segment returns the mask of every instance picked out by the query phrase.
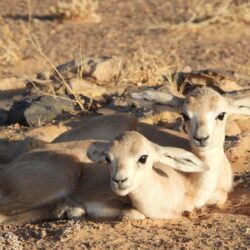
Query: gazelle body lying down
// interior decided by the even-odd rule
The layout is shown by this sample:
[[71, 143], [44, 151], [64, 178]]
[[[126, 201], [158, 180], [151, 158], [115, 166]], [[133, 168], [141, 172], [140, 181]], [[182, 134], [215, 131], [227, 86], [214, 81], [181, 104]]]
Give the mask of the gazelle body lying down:
[[149, 124], [138, 122], [134, 116], [127, 114], [121, 114], [117, 114], [95, 117], [88, 121], [88, 123], [84, 123], [78, 127], [72, 129], [64, 133], [59, 136], [50, 144], [46, 144], [45, 148], [56, 143], [64, 143], [89, 139], [100, 140], [111, 140], [115, 139], [118, 135], [126, 131], [137, 131], [147, 137], [149, 140], [161, 145], [164, 146], [164, 145], [176, 147], [181, 147], [187, 150], [191, 150], [188, 140], [186, 135], [169, 129], [159, 128]]
[[[173, 106], [178, 112], [182, 113], [185, 123], [185, 128], [187, 132], [189, 141], [183, 137], [183, 134], [176, 132], [174, 135], [170, 130], [160, 129], [150, 125], [139, 123], [137, 125], [133, 122], [134, 129], [136, 130], [155, 143], [165, 146], [181, 147], [190, 150], [209, 166], [209, 171], [199, 174], [189, 174], [190, 180], [196, 183], [196, 188], [200, 184], [199, 192], [194, 191], [196, 198], [196, 202], [194, 206], [198, 208], [206, 204], [221, 205], [225, 203], [228, 194], [232, 188], [232, 184], [233, 176], [230, 164], [224, 152], [223, 143], [224, 145], [226, 118], [231, 114], [250, 114], [250, 99], [248, 95], [238, 96], [237, 93], [221, 95], [211, 88], [205, 87], [201, 87], [194, 90], [184, 98], [179, 98], [171, 94], [150, 90], [132, 94], [133, 97], [139, 99], [146, 99], [150, 101]], [[84, 125], [76, 130], [69, 131], [64, 135], [58, 137], [56, 141], [64, 141], [77, 140], [87, 138], [96, 138], [95, 132], [98, 131], [98, 139], [106, 139], [107, 134], [110, 140], [112, 133], [113, 128], [117, 131], [121, 128], [121, 133], [125, 123], [129, 122], [129, 118], [121, 119], [114, 123], [112, 118], [105, 117], [105, 125], [96, 121], [97, 125], [93, 126], [90, 133], [88, 129], [88, 125]], [[194, 209], [191, 206], [189, 210]], [[106, 126], [108, 127], [108, 133]]]
[[[194, 155], [186, 150], [167, 147], [162, 147], [149, 141], [137, 132], [126, 132], [111, 143], [102, 141], [85, 141], [77, 144], [82, 148], [82, 161], [87, 154], [92, 160], [100, 162], [106, 161], [110, 164], [86, 163], [82, 162], [77, 158], [79, 151], [64, 149], [62, 145], [58, 145], [58, 150], [54, 144], [54, 149], [33, 151], [21, 156], [0, 171], [0, 215], [1, 223], [17, 223], [32, 222], [41, 220], [62, 218], [65, 214], [68, 217], [78, 217], [86, 214], [91, 217], [100, 218], [114, 218], [124, 216], [133, 219], [142, 219], [146, 216], [152, 218], [172, 218], [179, 215], [190, 205], [186, 203], [191, 201], [185, 197], [190, 185], [176, 169], [186, 172], [199, 172], [207, 170], [207, 166]], [[153, 167], [158, 161], [168, 165], [164, 172]]]
[[112, 140], [118, 136], [121, 133], [125, 131], [131, 131], [136, 129], [137, 123], [137, 119], [133, 116], [121, 113], [117, 113], [119, 114], [115, 114], [90, 118], [88, 121], [84, 121], [82, 125], [66, 132], [62, 134], [53, 141], [53, 143], [73, 141], [89, 139], [102, 140]]

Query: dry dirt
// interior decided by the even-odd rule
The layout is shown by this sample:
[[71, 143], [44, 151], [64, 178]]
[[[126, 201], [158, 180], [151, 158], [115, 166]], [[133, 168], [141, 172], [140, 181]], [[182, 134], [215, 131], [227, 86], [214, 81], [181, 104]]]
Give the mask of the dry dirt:
[[[71, 20], [64, 21], [56, 19], [48, 10], [56, 2], [51, 0], [15, 0], [5, 1], [1, 0], [0, 5], [0, 14], [6, 24], [0, 27], [0, 43], [3, 36], [3, 29], [8, 27], [10, 33], [6, 38], [17, 56], [15, 61], [8, 62], [0, 61], [0, 89], [12, 83], [11, 89], [19, 88], [17, 84], [23, 85], [23, 79], [32, 78], [37, 73], [48, 69], [25, 34], [26, 28], [32, 36], [36, 36], [45, 55], [56, 65], [69, 61], [81, 53], [83, 57], [106, 55], [128, 57], [141, 50], [169, 66], [175, 66], [188, 69], [217, 68], [231, 70], [243, 75], [250, 75], [250, 8], [245, 11], [246, 17], [241, 13], [224, 13], [217, 19], [210, 22], [196, 21], [195, 25], [185, 24], [196, 7], [200, 14], [205, 7], [197, 1], [166, 1], [162, 0], [152, 1], [148, 0], [128, 1], [117, 0], [99, 1], [99, 7], [96, 11], [102, 21], [98, 22]], [[170, 221], [158, 221], [146, 220], [141, 222], [123, 221], [90, 221], [86, 219], [50, 222], [33, 225], [11, 226], [0, 226], [0, 249], [155, 249], [249, 249], [250, 245], [250, 128], [250, 118], [236, 117], [228, 123], [227, 135], [239, 139], [236, 144], [232, 143], [227, 148], [227, 152], [237, 178], [237, 185], [223, 208], [207, 208], [186, 217]], [[16, 125], [6, 127], [2, 126], [0, 132], [0, 139], [8, 137], [17, 140], [42, 134], [44, 141], [52, 141], [61, 123], [55, 121], [56, 125], [48, 124], [40, 128], [27, 128]], [[0, 92], [0, 108], [9, 109], [14, 99], [20, 98], [20, 92], [7, 90]], [[79, 115], [69, 122], [67, 114], [61, 118], [67, 126], [60, 129], [61, 133], [80, 122], [83, 114]], [[246, 1], [234, 0], [237, 7], [248, 2]], [[32, 17], [29, 21], [28, 3], [30, 2]], [[216, 15], [216, 11], [209, 14], [207, 20]], [[250, 87], [250, 80], [243, 86], [245, 88]], [[148, 82], [135, 82], [137, 86]], [[111, 84], [108, 88], [116, 88]], [[209, 0], [201, 2], [208, 4]]]

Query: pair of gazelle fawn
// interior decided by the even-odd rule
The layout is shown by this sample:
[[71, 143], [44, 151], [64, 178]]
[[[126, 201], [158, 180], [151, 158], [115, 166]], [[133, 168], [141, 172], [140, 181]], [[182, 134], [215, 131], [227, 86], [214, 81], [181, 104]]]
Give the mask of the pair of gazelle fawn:
[[[177, 97], [169, 93], [164, 93], [153, 90], [148, 90], [131, 94], [136, 99], [146, 99], [152, 102], [171, 105], [183, 115], [192, 153], [188, 150], [188, 145], [185, 138], [179, 133], [173, 134], [168, 130], [164, 129], [160, 130], [153, 126], [137, 122], [134, 117], [124, 114], [119, 114], [94, 118], [78, 128], [68, 132], [56, 139], [55, 143], [49, 144], [44, 148], [31, 151], [20, 156], [0, 169], [0, 223], [22, 223], [56, 219], [80, 217], [84, 215], [94, 218], [116, 218], [123, 217], [131, 219], [142, 219], [146, 217], [156, 219], [163, 219], [179, 217], [184, 211], [191, 211], [206, 205], [220, 205], [224, 204], [232, 187], [233, 181], [232, 169], [223, 149], [226, 120], [230, 114], [250, 114], [250, 99], [246, 96], [240, 96], [236, 93], [222, 95], [207, 87], [199, 87], [190, 92], [185, 98]], [[181, 146], [186, 149], [177, 148]]]

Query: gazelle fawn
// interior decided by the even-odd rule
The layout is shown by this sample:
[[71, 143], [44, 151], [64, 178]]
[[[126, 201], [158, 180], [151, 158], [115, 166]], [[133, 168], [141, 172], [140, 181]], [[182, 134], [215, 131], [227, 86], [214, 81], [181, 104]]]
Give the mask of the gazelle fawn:
[[[181, 214], [186, 208], [185, 198], [190, 185], [177, 170], [187, 172], [199, 172], [207, 170], [207, 166], [193, 154], [185, 150], [168, 147], [162, 147], [149, 141], [138, 132], [126, 132], [112, 142], [94, 141], [73, 142], [76, 148], [80, 145], [82, 152], [82, 156], [78, 157], [80, 153], [79, 149], [72, 150], [71, 146], [55, 145], [47, 150], [35, 150], [21, 156], [0, 171], [0, 215], [1, 223], [19, 223], [30, 222], [67, 217], [79, 217], [86, 214], [90, 217], [99, 218], [115, 218], [124, 216], [133, 219], [142, 219], [146, 216], [152, 218], [172, 218]], [[161, 162], [168, 165], [164, 171], [153, 167]], [[100, 163], [94, 163], [79, 161], [85, 159], [86, 155], [92, 160]]]
[[[250, 100], [249, 91], [245, 91], [245, 95], [241, 96], [237, 91], [223, 95], [208, 87], [197, 87], [188, 94], [185, 98], [181, 98], [168, 93], [159, 92], [154, 90], [148, 90], [131, 94], [136, 99], [145, 99], [155, 103], [174, 106], [173, 107], [182, 114], [184, 121], [184, 129], [186, 130], [193, 153], [209, 166], [209, 170], [203, 173], [190, 175], [190, 180], [197, 183], [197, 190], [194, 190], [194, 194], [190, 194], [195, 200], [195, 207], [198, 208], [206, 204], [220, 205], [224, 204], [227, 199], [228, 193], [232, 190], [233, 176], [232, 169], [223, 148], [225, 137], [225, 128], [227, 117], [232, 114], [250, 114]], [[190, 206], [190, 211], [194, 208]]]

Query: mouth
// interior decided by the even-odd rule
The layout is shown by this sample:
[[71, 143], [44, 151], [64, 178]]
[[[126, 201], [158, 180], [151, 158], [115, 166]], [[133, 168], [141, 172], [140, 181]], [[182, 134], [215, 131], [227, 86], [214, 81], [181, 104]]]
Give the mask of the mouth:
[[116, 188], [112, 187], [112, 189], [114, 192], [115, 193], [120, 196], [124, 196], [128, 194], [129, 192], [128, 188]]
[[208, 144], [199, 144], [196, 146], [204, 148], [208, 146]]
[[111, 186], [112, 190], [118, 195], [119, 195], [123, 196], [128, 194], [129, 190], [129, 187], [126, 185], [127, 186], [117, 185], [117, 183], [113, 183], [112, 181]]
[[201, 142], [193, 141], [194, 146], [200, 148], [205, 148], [209, 146], [209, 143], [205, 142]]

